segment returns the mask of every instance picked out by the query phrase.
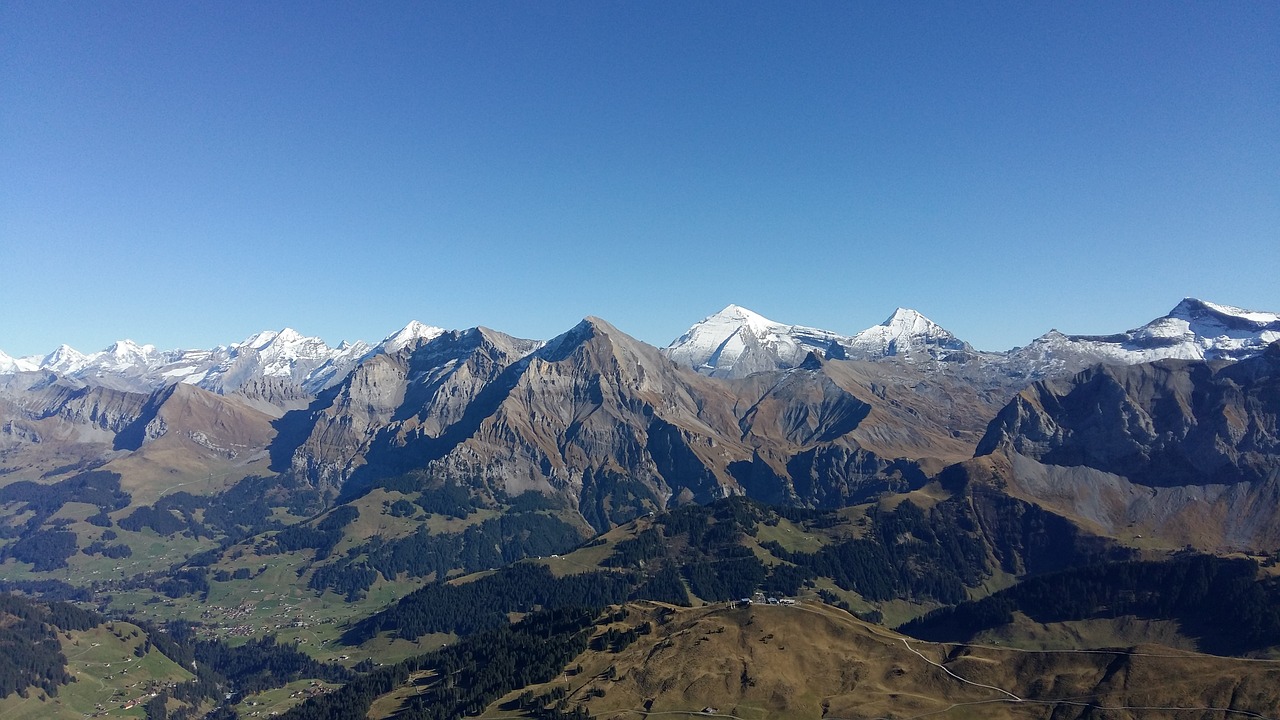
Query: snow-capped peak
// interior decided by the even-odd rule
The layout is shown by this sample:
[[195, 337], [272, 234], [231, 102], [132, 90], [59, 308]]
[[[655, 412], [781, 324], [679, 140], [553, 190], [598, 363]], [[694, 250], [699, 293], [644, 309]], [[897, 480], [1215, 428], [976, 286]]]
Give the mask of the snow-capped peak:
[[277, 343], [293, 344], [301, 341], [310, 340], [317, 340], [320, 338], [308, 338], [291, 328], [286, 327], [280, 331], [272, 342]]
[[728, 322], [737, 323], [761, 332], [765, 332], [774, 327], [782, 327], [782, 325], [744, 307], [734, 304], [730, 304], [720, 311], [704, 320], [706, 322], [717, 319]]
[[280, 333], [272, 330], [264, 330], [249, 337], [238, 343], [233, 343], [230, 347], [234, 349], [247, 348], [260, 349], [270, 344]]
[[[1177, 357], [1186, 359], [1236, 357], [1242, 353], [1250, 353], [1280, 338], [1280, 314], [1253, 311], [1186, 297], [1167, 315], [1120, 336], [1122, 344], [1130, 346], [1125, 350], [1136, 350], [1146, 354], [1158, 353], [1159, 357]], [[1080, 337], [1075, 339], [1098, 342], [1103, 338]]]
[[446, 331], [442, 328], [427, 325], [416, 320], [413, 320], [400, 330], [386, 337], [377, 347], [377, 351], [393, 353], [418, 341], [435, 339]]
[[853, 337], [850, 344], [857, 352], [873, 357], [885, 357], [934, 350], [950, 351], [969, 350], [969, 346], [946, 330], [915, 310], [898, 307], [882, 324], [864, 330]]
[[62, 344], [51, 353], [43, 358], [40, 363], [40, 367], [63, 374], [70, 374], [78, 371], [85, 366], [88, 357], [66, 344]]
[[1242, 359], [1261, 352], [1270, 344], [1280, 339], [1280, 314], [1253, 311], [1186, 297], [1166, 315], [1126, 332], [1107, 336], [1068, 335], [1052, 332], [1011, 353], [1014, 363], [1033, 368], [1039, 374], [1072, 371], [1096, 362], [1130, 364], [1169, 359], [1197, 360]]
[[882, 324], [891, 328], [898, 329], [905, 333], [916, 335], [935, 332], [941, 329], [938, 325], [913, 309], [901, 308], [896, 309], [886, 321]]
[[150, 367], [160, 362], [159, 354], [153, 345], [140, 345], [127, 339], [115, 342], [103, 351], [90, 356], [91, 364], [119, 368], [130, 367]]
[[1189, 322], [1202, 321], [1208, 318], [1213, 318], [1225, 324], [1244, 326], [1254, 326], [1261, 330], [1268, 326], [1280, 325], [1280, 314], [1267, 312], [1259, 312], [1192, 298], [1184, 298], [1167, 316], [1186, 320]]
[[32, 372], [39, 369], [39, 358], [13, 358], [0, 350], [0, 375], [22, 372]]
[[825, 354], [832, 346], [842, 344], [847, 338], [830, 331], [775, 322], [741, 306], [731, 304], [719, 312], [698, 322], [662, 352], [672, 360], [715, 375], [739, 377], [753, 372], [797, 366], [811, 352]]

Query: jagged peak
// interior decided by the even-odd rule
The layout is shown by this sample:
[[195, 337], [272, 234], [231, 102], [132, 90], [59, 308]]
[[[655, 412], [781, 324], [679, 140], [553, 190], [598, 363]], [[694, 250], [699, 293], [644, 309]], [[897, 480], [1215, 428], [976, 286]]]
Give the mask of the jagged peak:
[[824, 365], [824, 361], [815, 351], [809, 351], [804, 359], [798, 368], [804, 370], [820, 370]]
[[252, 349], [261, 352], [291, 348], [303, 345], [322, 345], [328, 349], [328, 345], [321, 338], [317, 337], [306, 336], [292, 328], [286, 327], [280, 330], [265, 330], [253, 335], [241, 342], [231, 345], [231, 349], [240, 350]]

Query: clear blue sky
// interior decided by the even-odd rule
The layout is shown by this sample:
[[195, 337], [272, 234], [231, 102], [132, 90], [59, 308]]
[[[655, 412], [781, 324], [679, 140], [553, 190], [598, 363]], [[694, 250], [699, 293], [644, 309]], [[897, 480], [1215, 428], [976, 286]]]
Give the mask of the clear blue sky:
[[659, 346], [730, 302], [775, 319], [852, 333], [881, 321], [897, 306], [913, 307], [983, 349], [1019, 346], [1051, 328], [1080, 333], [1116, 332], [1164, 314], [1185, 296], [1280, 312], [1280, 2], [871, 3], [635, 2], [5, 2], [0, 9], [0, 349], [14, 356], [45, 353], [64, 341], [88, 353], [123, 337], [164, 347], [207, 347], [286, 325], [327, 340], [378, 339], [414, 319], [447, 327], [485, 325], [526, 337], [550, 338], [590, 313]]

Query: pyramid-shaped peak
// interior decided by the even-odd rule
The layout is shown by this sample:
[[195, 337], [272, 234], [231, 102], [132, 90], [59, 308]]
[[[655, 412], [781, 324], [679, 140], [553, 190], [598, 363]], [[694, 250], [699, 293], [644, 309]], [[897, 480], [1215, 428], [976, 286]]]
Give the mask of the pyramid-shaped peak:
[[713, 316], [720, 317], [728, 317], [751, 320], [768, 320], [752, 310], [736, 304], [730, 304]]
[[803, 370], [821, 370], [824, 364], [824, 360], [814, 351], [809, 351], [806, 355], [804, 360], [797, 367]]
[[883, 323], [860, 332], [852, 340], [852, 345], [863, 353], [872, 357], [884, 357], [922, 352], [970, 349], [967, 344], [917, 311], [907, 308], [897, 308]]
[[650, 348], [599, 317], [588, 316], [566, 332], [552, 339], [536, 351], [536, 355], [547, 361], [556, 362], [567, 358], [579, 348], [590, 345], [610, 348], [614, 350], [623, 349], [630, 353], [646, 354], [650, 352], [656, 353], [656, 349]]
[[291, 328], [287, 327], [279, 331], [276, 336], [272, 341], [274, 343], [278, 342], [288, 344], [294, 343], [308, 339], [299, 332]]
[[613, 327], [598, 317], [588, 316], [567, 331], [549, 340], [536, 354], [545, 360], [555, 362], [562, 360], [572, 354], [575, 349], [585, 344], [595, 337], [602, 335], [607, 336]]
[[824, 355], [833, 344], [845, 344], [848, 338], [838, 333], [818, 328], [775, 322], [739, 305], [729, 305], [721, 311], [698, 322], [662, 352], [671, 360], [709, 374], [731, 377], [741, 377], [757, 371], [794, 367], [803, 362], [808, 352], [815, 350]]
[[748, 327], [757, 331], [779, 326], [780, 324], [740, 305], [730, 304], [717, 313], [703, 320], [701, 324], [729, 324]]
[[596, 316], [586, 316], [579, 325], [587, 325], [600, 332], [609, 334], [620, 335], [624, 337], [631, 337], [624, 333], [608, 321]]
[[786, 333], [789, 327], [771, 320], [742, 306], [731, 304], [720, 311], [703, 319], [691, 326], [689, 330], [670, 344], [667, 349], [679, 353], [678, 348], [713, 346], [723, 343], [726, 339], [740, 334], [745, 330], [748, 334], [762, 338], [771, 334]]
[[883, 324], [890, 327], [915, 328], [922, 328], [937, 327], [936, 323], [934, 323], [928, 318], [914, 309], [898, 307]]
[[887, 334], [897, 337], [928, 336], [933, 337], [951, 334], [928, 318], [914, 309], [899, 307], [881, 324], [860, 333], [861, 336], [870, 333], [883, 336]]
[[387, 352], [394, 352], [420, 340], [428, 340], [436, 338], [446, 332], [443, 328], [427, 325], [416, 320], [412, 320], [400, 330], [387, 336], [380, 344], [380, 348]]
[[42, 365], [55, 365], [59, 363], [74, 360], [78, 361], [83, 360], [86, 356], [77, 350], [66, 344], [61, 344], [52, 352], [43, 358]]

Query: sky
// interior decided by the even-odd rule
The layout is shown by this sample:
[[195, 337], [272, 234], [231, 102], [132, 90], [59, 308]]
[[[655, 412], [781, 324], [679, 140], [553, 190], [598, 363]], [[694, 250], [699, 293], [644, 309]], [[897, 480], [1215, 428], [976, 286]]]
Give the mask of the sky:
[[124, 337], [164, 349], [210, 347], [286, 326], [329, 341], [381, 339], [414, 319], [451, 329], [483, 325], [522, 337], [550, 338], [592, 314], [649, 343], [664, 346], [700, 319], [734, 302], [775, 320], [851, 334], [882, 321], [898, 306], [916, 309], [982, 350], [1009, 349], [1049, 331], [1101, 334], [1133, 328], [1170, 311], [1185, 295], [1256, 310], [1280, 311], [1280, 3], [1270, 2], [395, 2], [6, 2], [0, 11], [0, 349], [13, 357], [47, 353], [63, 342], [90, 353]]

